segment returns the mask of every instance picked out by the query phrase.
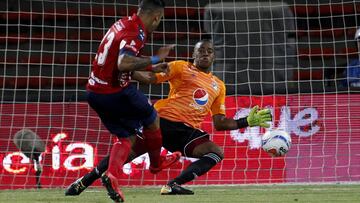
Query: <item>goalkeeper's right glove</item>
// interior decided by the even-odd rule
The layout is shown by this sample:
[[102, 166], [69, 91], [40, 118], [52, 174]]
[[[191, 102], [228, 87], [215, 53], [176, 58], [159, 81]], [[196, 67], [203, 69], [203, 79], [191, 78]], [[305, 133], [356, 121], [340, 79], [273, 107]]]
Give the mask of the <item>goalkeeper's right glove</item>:
[[256, 126], [258, 126], [266, 128], [270, 127], [270, 124], [266, 122], [273, 120], [272, 119], [272, 117], [270, 109], [263, 109], [258, 111], [259, 106], [256, 106], [252, 108], [247, 118], [248, 125], [251, 127]]

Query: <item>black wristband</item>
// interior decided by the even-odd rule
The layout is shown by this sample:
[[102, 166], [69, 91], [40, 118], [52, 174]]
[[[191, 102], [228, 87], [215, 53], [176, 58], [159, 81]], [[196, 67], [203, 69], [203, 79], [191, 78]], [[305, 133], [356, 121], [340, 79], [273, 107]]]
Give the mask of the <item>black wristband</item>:
[[240, 128], [244, 128], [249, 126], [248, 122], [247, 121], [247, 117], [243, 117], [245, 118], [242, 118], [235, 120], [237, 123], [237, 127]]

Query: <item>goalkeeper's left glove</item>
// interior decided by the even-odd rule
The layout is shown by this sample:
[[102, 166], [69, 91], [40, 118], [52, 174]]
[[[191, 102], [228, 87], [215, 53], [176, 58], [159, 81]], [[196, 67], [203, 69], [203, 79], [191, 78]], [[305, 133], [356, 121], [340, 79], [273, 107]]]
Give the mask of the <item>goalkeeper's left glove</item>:
[[273, 120], [272, 119], [272, 117], [270, 109], [263, 109], [258, 111], [259, 106], [256, 106], [252, 108], [247, 118], [248, 125], [251, 127], [256, 126], [258, 126], [266, 128], [270, 127], [270, 124], [266, 122]]

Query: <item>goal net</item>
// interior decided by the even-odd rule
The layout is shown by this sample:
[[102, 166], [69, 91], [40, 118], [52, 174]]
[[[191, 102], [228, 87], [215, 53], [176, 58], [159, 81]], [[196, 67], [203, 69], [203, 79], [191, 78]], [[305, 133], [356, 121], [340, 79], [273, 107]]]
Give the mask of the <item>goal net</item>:
[[[292, 146], [286, 157], [272, 158], [261, 149], [261, 136], [266, 130], [256, 127], [230, 131], [215, 131], [210, 116], [204, 121], [202, 128], [210, 134], [213, 141], [224, 149], [225, 159], [208, 173], [189, 183], [197, 185], [232, 184], [295, 183], [347, 182], [360, 180], [360, 93], [358, 75], [351, 75], [347, 64], [355, 64], [359, 57], [357, 43], [354, 39], [359, 20], [360, 4], [355, 1], [341, 1], [334, 3], [307, 4], [302, 1], [275, 2], [271, 1], [172, 1], [166, 1], [165, 17], [157, 30], [153, 33], [144, 49], [144, 55], [154, 55], [159, 47], [169, 44], [177, 44], [168, 60], [192, 60], [192, 49], [199, 39], [212, 37], [216, 52], [216, 61], [212, 68], [213, 73], [225, 82], [227, 90], [226, 104], [228, 117], [239, 118], [247, 115], [251, 107], [256, 105], [272, 109], [273, 119], [270, 129], [284, 129], [292, 136]], [[32, 188], [41, 183], [41, 187], [64, 187], [91, 170], [100, 160], [108, 154], [113, 140], [96, 115], [88, 106], [85, 99], [85, 86], [98, 45], [110, 26], [118, 19], [136, 13], [138, 0], [115, 1], [105, 0], [87, 1], [53, 0], [2, 0], [0, 6], [0, 94], [0, 189]], [[123, 176], [119, 184], [127, 186], [140, 185], [161, 185], [178, 175], [193, 159], [183, 157], [179, 163], [155, 176], [148, 172], [149, 160], [144, 154], [123, 167]], [[167, 96], [169, 88], [167, 84], [149, 86], [138, 84], [139, 88], [153, 101]], [[31, 148], [31, 154], [24, 151], [25, 141], [18, 148], [19, 140], [14, 139], [16, 133], [26, 128], [36, 134], [36, 138], [24, 138], [31, 147], [41, 142], [45, 148]], [[37, 159], [30, 155], [38, 151], [42, 155]]]

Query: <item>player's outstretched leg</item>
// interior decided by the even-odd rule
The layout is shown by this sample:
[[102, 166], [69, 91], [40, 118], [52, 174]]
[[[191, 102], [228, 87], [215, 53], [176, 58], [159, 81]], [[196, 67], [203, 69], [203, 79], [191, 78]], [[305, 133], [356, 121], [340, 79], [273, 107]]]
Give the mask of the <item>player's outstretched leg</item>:
[[192, 163], [178, 176], [174, 179], [170, 181], [169, 181], [167, 185], [163, 186], [160, 193], [163, 195], [170, 195], [174, 194], [183, 195], [191, 195], [195, 193], [190, 190], [186, 189], [180, 186], [181, 185], [191, 181], [195, 179], [195, 178], [204, 174], [207, 172], [219, 162], [222, 158], [218, 155], [214, 153], [208, 153], [202, 157], [198, 160]]
[[164, 169], [168, 168], [172, 165], [176, 163], [180, 158], [181, 156], [181, 152], [177, 152], [179, 151], [175, 152], [171, 153], [173, 154], [169, 154], [165, 156], [160, 156], [160, 163], [157, 168], [154, 167], [150, 165], [149, 170], [151, 173], [155, 174], [159, 172]]
[[[98, 179], [99, 179], [104, 172], [108, 169], [109, 157], [110, 156], [107, 156], [103, 159], [102, 159], [94, 169], [77, 180], [70, 185], [68, 187], [65, 191], [65, 195], [68, 196], [75, 196], [80, 194], [89, 186]], [[129, 162], [134, 159], [137, 155], [140, 155], [146, 152], [146, 150], [144, 144], [144, 140], [141, 138], [137, 137], [136, 141], [133, 147], [133, 152], [129, 156], [127, 162]], [[169, 160], [162, 163], [172, 163], [175, 159], [176, 161], [180, 157], [180, 153], [178, 152], [173, 155], [174, 154], [168, 154], [165, 156], [161, 155], [160, 158], [162, 160]]]
[[115, 202], [124, 202], [125, 200], [124, 196], [121, 190], [119, 189], [117, 177], [113, 176], [112, 174], [107, 172], [108, 173], [104, 173], [101, 177], [101, 180], [103, 185], [106, 189], [108, 193], [108, 196]]
[[130, 151], [131, 145], [130, 139], [126, 138], [119, 138], [119, 141], [114, 144], [113, 145], [111, 150], [109, 162], [108, 166], [108, 170], [103, 174], [101, 178], [103, 186], [105, 187], [107, 191], [110, 198], [115, 202], [122, 202], [125, 200], [122, 192], [119, 187], [118, 183], [118, 179], [119, 179], [121, 174], [120, 172], [121, 168], [127, 159]]
[[70, 185], [69, 185], [65, 191], [65, 195], [68, 196], [75, 196], [79, 195], [89, 186], [95, 181], [101, 177], [101, 176], [107, 169], [108, 168], [109, 156], [106, 156], [105, 158], [100, 161], [96, 167], [92, 169], [93, 170], [86, 174], [82, 177], [78, 179]]
[[210, 141], [204, 140], [203, 143], [199, 142], [190, 144], [190, 148], [192, 148], [190, 157], [198, 158], [200, 159], [192, 163], [178, 176], [174, 179], [170, 181], [161, 189], [160, 194], [165, 195], [190, 195], [194, 194], [194, 192], [185, 188], [181, 187], [181, 185], [191, 181], [200, 176], [208, 172], [212, 168], [219, 162], [223, 159], [223, 153], [221, 149], [214, 143]]
[[[107, 170], [108, 166], [109, 156], [107, 156], [99, 162], [98, 166], [93, 169], [93, 170], [82, 177], [78, 179], [71, 184], [69, 185], [65, 191], [65, 195], [68, 196], [75, 196], [79, 195], [88, 187], [94, 182], [98, 179], [101, 178], [101, 174], [102, 174]], [[168, 165], [172, 165], [174, 161], [176, 162], [182, 154], [180, 152], [176, 152], [172, 154], [168, 154], [165, 156], [161, 156], [160, 159], [165, 160], [169, 160], [161, 162]], [[128, 159], [129, 162], [133, 159]], [[170, 166], [165, 167], [166, 168]]]
[[188, 189], [182, 187], [175, 182], [172, 182], [165, 185], [161, 188], [160, 194], [163, 195], [193, 195], [194, 193], [194, 192]]
[[76, 196], [80, 194], [82, 192], [87, 188], [82, 182], [83, 177], [82, 177], [78, 179], [70, 185], [69, 185], [65, 191], [65, 196]]
[[179, 160], [181, 156], [181, 152], [174, 152], [172, 155], [164, 157], [161, 156], [162, 140], [162, 136], [160, 128], [159, 118], [157, 115], [154, 121], [149, 125], [145, 128], [143, 132], [144, 140], [144, 144], [146, 147], [150, 160], [150, 165], [149, 169], [151, 173], [155, 174], [159, 172], [164, 169], [168, 168]]

